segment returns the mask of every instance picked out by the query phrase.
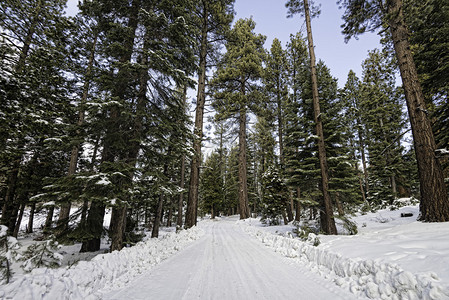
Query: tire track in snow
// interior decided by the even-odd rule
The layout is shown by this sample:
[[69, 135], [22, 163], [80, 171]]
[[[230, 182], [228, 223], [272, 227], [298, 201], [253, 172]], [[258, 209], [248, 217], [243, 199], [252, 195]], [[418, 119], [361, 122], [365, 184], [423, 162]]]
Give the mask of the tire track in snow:
[[354, 295], [337, 287], [332, 283], [307, 270], [289, 262], [278, 254], [260, 244], [258, 241], [248, 235], [235, 224], [236, 218], [226, 218], [219, 221], [208, 221], [200, 222], [199, 226], [207, 233], [203, 237], [182, 251], [136, 279], [123, 289], [104, 295], [104, 299], [286, 299], [355, 299]]

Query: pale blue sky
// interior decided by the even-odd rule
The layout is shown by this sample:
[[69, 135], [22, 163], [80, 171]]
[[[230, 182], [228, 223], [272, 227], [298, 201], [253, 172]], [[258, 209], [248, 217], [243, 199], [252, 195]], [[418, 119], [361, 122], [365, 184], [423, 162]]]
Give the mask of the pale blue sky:
[[[362, 61], [367, 57], [367, 51], [380, 47], [379, 41], [380, 37], [372, 32], [361, 36], [358, 40], [351, 39], [346, 45], [340, 26], [342, 23], [341, 17], [344, 11], [338, 9], [337, 0], [317, 0], [316, 2], [321, 4], [321, 14], [318, 19], [312, 19], [312, 29], [316, 55], [317, 59], [322, 59], [330, 69], [332, 75], [338, 79], [340, 88], [344, 86], [349, 70], [353, 70], [360, 79], [362, 75], [361, 66]], [[289, 39], [290, 34], [295, 34], [300, 31], [306, 36], [305, 20], [300, 15], [296, 15], [292, 18], [286, 19], [287, 11], [285, 7], [286, 0], [236, 0], [234, 8], [237, 14], [235, 19], [252, 17], [256, 24], [256, 33], [260, 33], [267, 36], [265, 48], [270, 49], [272, 41], [275, 37], [279, 39], [284, 47]]]
[[[339, 10], [335, 0], [317, 0], [316, 2], [321, 4], [321, 14], [318, 19], [312, 19], [312, 29], [314, 38], [315, 50], [317, 59], [322, 59], [330, 69], [332, 75], [338, 79], [340, 88], [345, 84], [349, 70], [354, 70], [360, 79], [362, 75], [361, 70], [361, 63], [367, 56], [367, 51], [375, 48], [379, 48], [379, 36], [370, 32], [362, 36], [357, 40], [351, 39], [346, 45], [340, 27], [342, 23], [341, 17], [343, 11]], [[304, 19], [297, 15], [290, 19], [286, 19], [287, 11], [285, 4], [286, 0], [236, 0], [234, 8], [237, 14], [235, 19], [252, 17], [256, 24], [256, 33], [260, 33], [267, 36], [265, 47], [270, 49], [273, 38], [278, 38], [284, 47], [289, 39], [290, 34], [294, 34], [300, 30], [305, 37], [305, 26]], [[76, 10], [76, 6], [79, 0], [68, 0], [68, 10], [72, 15]]]

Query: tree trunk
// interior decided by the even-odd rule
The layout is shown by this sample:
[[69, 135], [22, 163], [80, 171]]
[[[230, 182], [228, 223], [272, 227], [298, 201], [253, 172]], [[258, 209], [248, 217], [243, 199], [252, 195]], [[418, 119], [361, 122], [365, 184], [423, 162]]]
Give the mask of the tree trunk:
[[27, 233], [33, 233], [33, 226], [35, 210], [36, 204], [33, 202], [31, 205], [29, 218], [28, 222], [28, 226], [26, 232]]
[[291, 193], [290, 194], [290, 195], [288, 199], [287, 198], [286, 207], [288, 223], [289, 222], [293, 221], [293, 201]]
[[368, 177], [368, 173], [366, 159], [365, 146], [364, 141], [360, 127], [361, 126], [361, 122], [358, 118], [358, 128], [359, 126], [358, 132], [359, 146], [359, 150], [361, 154], [362, 165], [364, 178], [365, 180], [365, 191], [367, 194], [369, 190]]
[[89, 205], [89, 201], [88, 200], [84, 200], [83, 203], [81, 212], [81, 216], [80, 223], [81, 225], [85, 224], [88, 210]]
[[[239, 125], [239, 159], [238, 163], [239, 171], [239, 203], [240, 219], [246, 219], [250, 217], [248, 201], [247, 178], [247, 171], [246, 148], [246, 108], [240, 108]], [[242, 84], [242, 92], [244, 95], [245, 91], [244, 92], [245, 87], [244, 84]]]
[[297, 191], [297, 195], [296, 208], [295, 221], [299, 222], [300, 220], [301, 205], [300, 204], [300, 189], [298, 186]]
[[162, 214], [163, 204], [164, 196], [161, 194], [159, 197], [158, 205], [157, 208], [156, 213], [154, 217], [154, 221], [152, 231], [151, 238], [157, 238], [159, 233], [160, 221]]
[[2, 210], [1, 224], [8, 227], [8, 235], [12, 235], [15, 226], [16, 220], [14, 214], [15, 206], [17, 205], [15, 202], [15, 197], [19, 171], [21, 158], [14, 161], [13, 166], [11, 172], [8, 177], [8, 183], [3, 205]]
[[286, 214], [284, 210], [282, 210], [282, 214], [284, 225], [287, 225], [288, 224], [288, 220]]
[[109, 235], [111, 239], [111, 243], [110, 250], [111, 252], [115, 250], [122, 250], [124, 242], [123, 240], [126, 227], [126, 223], [127, 209], [126, 205], [121, 205], [123, 206], [113, 208], [112, 211], [111, 221], [109, 231]]
[[80, 252], [94, 252], [100, 250], [102, 231], [103, 233], [103, 223], [105, 211], [105, 205], [96, 201], [92, 201], [86, 221], [85, 228], [87, 228], [92, 236], [89, 240], [83, 241], [82, 246]]
[[[15, 229], [17, 213], [13, 213], [18, 210], [19, 204], [15, 203], [15, 194], [17, 185], [17, 181], [20, 168], [20, 165], [22, 158], [20, 153], [20, 158], [14, 161], [12, 170], [9, 177], [7, 190], [4, 204], [2, 208], [2, 213], [1, 224], [8, 226], [8, 235], [12, 235]], [[21, 73], [25, 66], [25, 64], [35, 31], [36, 27], [38, 24], [38, 16], [40, 15], [42, 8], [42, 4], [39, 0], [39, 2], [30, 21], [29, 26], [26, 30], [26, 35], [23, 39], [23, 44], [19, 55], [19, 59], [15, 67], [16, 74]], [[17, 150], [18, 154], [23, 147], [24, 142], [20, 140]]]
[[23, 216], [25, 207], [27, 205], [24, 203], [22, 203], [20, 207], [20, 209], [16, 224], [14, 229], [13, 236], [13, 237], [17, 238]]
[[207, 49], [208, 41], [207, 43], [208, 21], [208, 8], [207, 1], [205, 1], [204, 5], [201, 36], [200, 55], [198, 80], [197, 103], [196, 108], [193, 147], [194, 153], [191, 164], [189, 191], [187, 203], [187, 208], [185, 220], [185, 227], [188, 228], [197, 225], [198, 190], [201, 159], [201, 146], [203, 135], [203, 119], [206, 96], [205, 92], [206, 84], [206, 67]]
[[[181, 229], [182, 228], [183, 220], [183, 204], [184, 198], [185, 176], [185, 171], [186, 155], [182, 153], [181, 162], [181, 170], [179, 188], [180, 186], [181, 191], [179, 195], [177, 206], [177, 229]], [[187, 109], [187, 86], [185, 85], [184, 84], [182, 104], [183, 102], [184, 109]]]
[[428, 117], [421, 86], [418, 77], [409, 42], [409, 33], [404, 20], [402, 0], [388, 0], [387, 4], [389, 20], [388, 20], [396, 54], [398, 60], [411, 126], [414, 141], [414, 145], [418, 167], [418, 171], [420, 183], [420, 213], [419, 220], [427, 222], [444, 222], [449, 221], [449, 203], [442, 168], [440, 163], [435, 155], [436, 145], [429, 118]]
[[49, 206], [48, 209], [47, 215], [43, 231], [44, 231], [44, 233], [48, 232], [52, 227], [53, 218], [54, 212], [54, 206]]
[[184, 191], [183, 193], [185, 178], [185, 155], [182, 155], [181, 162], [181, 172], [180, 185], [181, 193], [179, 194], [177, 212], [177, 227], [179, 230], [182, 226], [183, 220], [183, 207]]
[[392, 190], [392, 194], [394, 199], [397, 199], [397, 190], [396, 177], [393, 173], [390, 177], [391, 186]]
[[304, 0], [304, 4], [308, 41], [312, 82], [313, 105], [314, 109], [314, 120], [316, 124], [316, 133], [318, 137], [318, 151], [321, 173], [321, 185], [323, 196], [322, 200], [324, 209], [319, 212], [322, 214], [322, 222], [321, 226], [323, 231], [327, 234], [337, 234], [333, 212], [332, 202], [328, 190], [329, 179], [327, 162], [322, 123], [320, 110], [320, 106], [318, 92], [315, 57], [311, 25], [308, 0]]
[[24, 69], [26, 60], [27, 59], [29, 50], [31, 46], [31, 44], [33, 40], [33, 36], [38, 25], [38, 18], [41, 13], [42, 9], [42, 1], [38, 1], [38, 5], [35, 9], [34, 14], [31, 20], [25, 37], [23, 40], [23, 45], [19, 55], [19, 59], [15, 69], [16, 73], [19, 73]]
[[167, 217], [167, 227], [171, 227], [172, 225], [173, 209], [173, 198], [170, 198], [169, 205], [169, 207]]
[[340, 193], [338, 192], [336, 192], [335, 201], [337, 208], [337, 209], [339, 216], [342, 216], [346, 215], [344, 213], [344, 209], [342, 204], [340, 200]]

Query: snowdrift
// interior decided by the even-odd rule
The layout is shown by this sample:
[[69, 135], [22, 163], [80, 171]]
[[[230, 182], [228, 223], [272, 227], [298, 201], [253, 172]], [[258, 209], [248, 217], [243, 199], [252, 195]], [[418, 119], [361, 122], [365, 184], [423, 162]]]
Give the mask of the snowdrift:
[[120, 251], [115, 251], [111, 253], [98, 255], [90, 261], [82, 261], [71, 267], [57, 269], [39, 268], [26, 275], [16, 278], [14, 282], [0, 287], [0, 299], [96, 299], [100, 297], [99, 290], [106, 291], [119, 288], [141, 273], [150, 269], [204, 235], [204, 231], [195, 227], [188, 230], [184, 230], [177, 233], [169, 233], [158, 239], [149, 239], [130, 248], [125, 248]]
[[243, 221], [239, 221], [240, 226], [250, 235], [254, 237], [275, 251], [285, 256], [293, 259], [305, 265], [310, 269], [327, 278], [334, 280], [335, 283], [343, 288], [348, 289], [359, 297], [367, 297], [373, 299], [449, 299], [449, 286], [445, 286], [437, 277], [434, 273], [430, 273], [415, 275], [394, 264], [373, 262], [372, 260], [359, 261], [316, 247], [289, 236], [282, 236], [270, 233], [256, 227], [250, 225]]

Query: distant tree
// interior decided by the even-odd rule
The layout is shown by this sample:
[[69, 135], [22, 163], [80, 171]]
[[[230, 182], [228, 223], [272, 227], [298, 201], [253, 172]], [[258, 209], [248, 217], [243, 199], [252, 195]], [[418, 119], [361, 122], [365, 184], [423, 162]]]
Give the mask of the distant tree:
[[214, 91], [213, 99], [213, 106], [218, 113], [220, 118], [225, 118], [237, 117], [239, 124], [239, 196], [240, 218], [245, 219], [250, 216], [248, 201], [246, 145], [247, 117], [248, 110], [255, 109], [256, 100], [259, 98], [258, 81], [263, 75], [262, 63], [264, 58], [264, 53], [263, 44], [266, 37], [254, 33], [255, 23], [252, 19], [240, 19], [235, 24], [230, 33], [226, 46], [227, 51], [220, 62], [212, 82]]
[[367, 159], [367, 144], [366, 127], [362, 120], [362, 108], [361, 103], [363, 99], [361, 92], [361, 82], [354, 72], [350, 70], [344, 87], [339, 91], [340, 97], [345, 107], [344, 109], [345, 113], [345, 124], [348, 129], [348, 142], [352, 149], [352, 157], [356, 160], [355, 167], [358, 173], [359, 168], [357, 160], [361, 160], [362, 174], [359, 180], [362, 197], [364, 202], [366, 202], [366, 194], [369, 190], [368, 182]]
[[288, 200], [289, 194], [288, 189], [284, 181], [281, 177], [277, 169], [271, 166], [263, 173], [262, 177], [263, 187], [266, 192], [262, 201], [263, 206], [262, 221], [268, 223], [268, 225], [280, 225], [280, 218], [283, 216], [284, 224], [288, 221], [285, 214], [285, 204]]
[[345, 215], [344, 204], [347, 207], [360, 203], [360, 196], [357, 177], [354, 166], [355, 160], [351, 155], [351, 146], [348, 142], [350, 134], [350, 130], [346, 125], [344, 116], [345, 106], [345, 102], [338, 97], [337, 84], [337, 79], [332, 76], [328, 67], [320, 60], [317, 67], [317, 73], [320, 101], [320, 105], [323, 109], [322, 115], [323, 125], [323, 131], [326, 147], [326, 153], [329, 169], [329, 192], [333, 202], [336, 206], [340, 216]]
[[369, 159], [370, 187], [369, 191], [370, 200], [380, 201], [387, 200], [391, 202], [398, 196], [397, 186], [401, 171], [403, 147], [401, 145], [401, 138], [405, 132], [405, 126], [406, 122], [402, 112], [403, 107], [401, 104], [401, 91], [395, 87], [395, 77], [394, 66], [389, 60], [387, 55], [377, 50], [369, 52], [368, 57], [363, 63], [363, 80], [361, 88], [363, 99], [361, 103], [363, 123], [366, 129], [367, 141], [367, 147], [369, 154]]
[[221, 167], [220, 154], [216, 151], [207, 157], [204, 165], [204, 169], [202, 173], [201, 187], [201, 191], [203, 195], [203, 209], [211, 214], [211, 219], [214, 219], [218, 214], [220, 210], [223, 203], [223, 178], [221, 174]]
[[[255, 186], [254, 190], [256, 194], [256, 198], [259, 203], [264, 203], [265, 193], [265, 188], [263, 184], [263, 174], [267, 171], [269, 167], [274, 167], [276, 162], [275, 147], [276, 142], [273, 133], [274, 130], [273, 117], [270, 122], [270, 116], [262, 116], [260, 112], [259, 113], [256, 123], [253, 128], [254, 133], [249, 136], [253, 140], [254, 152], [254, 156], [253, 160], [254, 164], [255, 180]], [[254, 207], [257, 208], [256, 204]]]
[[308, 55], [306, 42], [299, 33], [295, 35], [290, 35], [290, 40], [287, 44], [287, 49], [286, 49], [288, 65], [288, 83], [291, 91], [288, 96], [284, 109], [285, 137], [284, 142], [285, 146], [284, 155], [284, 170], [287, 180], [288, 186], [293, 190], [296, 200], [296, 209], [295, 220], [299, 221], [301, 207], [300, 202], [303, 192], [315, 184], [306, 184], [307, 179], [302, 180], [302, 171], [300, 153], [304, 139], [308, 136], [312, 134], [310, 127], [306, 125], [308, 119], [304, 116], [306, 104], [303, 95], [304, 94], [303, 87], [304, 78], [308, 75]]
[[[269, 53], [268, 53], [264, 79], [264, 83], [269, 101], [273, 107], [273, 111], [275, 111], [275, 117], [277, 125], [277, 131], [279, 155], [280, 176], [284, 176], [285, 161], [284, 156], [285, 124], [284, 116], [287, 102], [288, 90], [288, 74], [287, 55], [280, 42], [278, 39], [274, 39]], [[287, 215], [289, 221], [293, 221], [293, 201], [289, 201], [286, 203]]]
[[195, 9], [196, 21], [195, 25], [200, 24], [198, 39], [199, 41], [199, 48], [198, 84], [196, 104], [194, 132], [195, 138], [193, 142], [194, 155], [191, 164], [189, 189], [185, 225], [188, 229], [196, 224], [197, 220], [198, 192], [200, 171], [201, 153], [201, 145], [203, 137], [203, 117], [206, 99], [206, 74], [209, 67], [208, 60], [217, 55], [217, 43], [224, 40], [224, 37], [230, 26], [233, 19], [233, 6], [234, 0], [201, 0], [196, 4]]

